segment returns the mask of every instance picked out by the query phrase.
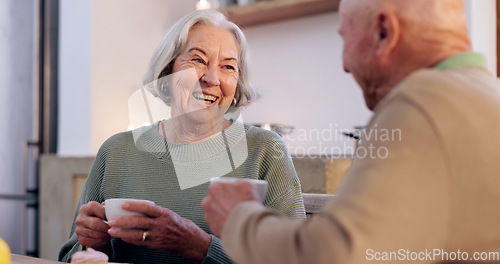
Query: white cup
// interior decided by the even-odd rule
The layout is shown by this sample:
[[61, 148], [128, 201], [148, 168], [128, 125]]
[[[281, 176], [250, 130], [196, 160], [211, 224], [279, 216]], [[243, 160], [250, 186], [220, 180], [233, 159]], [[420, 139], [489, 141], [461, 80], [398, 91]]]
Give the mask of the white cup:
[[210, 183], [216, 182], [227, 183], [231, 184], [239, 180], [245, 181], [250, 183], [257, 189], [260, 201], [260, 202], [264, 202], [267, 193], [268, 183], [268, 182], [264, 180], [252, 179], [241, 178], [231, 177], [215, 177], [210, 180]]
[[125, 201], [132, 202], [141, 201], [148, 202], [154, 204], [154, 202], [147, 200], [136, 199], [124, 198], [115, 198], [111, 199], [106, 199], [104, 207], [105, 207], [105, 211], [106, 217], [108, 221], [117, 217], [126, 216], [144, 216], [144, 214], [139, 212], [129, 211], [124, 210], [121, 206], [123, 202], [127, 202]]

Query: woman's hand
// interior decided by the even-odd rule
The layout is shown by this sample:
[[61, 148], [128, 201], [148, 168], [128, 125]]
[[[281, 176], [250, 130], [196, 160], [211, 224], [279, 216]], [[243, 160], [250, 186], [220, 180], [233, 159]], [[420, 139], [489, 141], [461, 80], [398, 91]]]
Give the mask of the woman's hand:
[[[198, 262], [202, 262], [206, 255], [211, 242], [211, 236], [191, 221], [181, 217], [173, 211], [157, 205], [146, 202], [124, 202], [122, 205], [123, 210], [140, 212], [148, 216], [136, 216], [118, 217], [108, 222], [111, 227], [108, 232], [111, 236], [120, 238], [124, 241], [134, 244], [148, 247], [170, 254], [180, 255], [194, 263]], [[143, 241], [144, 232], [147, 232], [147, 239]]]
[[75, 221], [76, 227], [75, 232], [78, 237], [79, 243], [84, 246], [92, 248], [96, 250], [102, 250], [111, 238], [111, 237], [108, 233], [109, 226], [103, 221], [106, 219], [105, 214], [105, 210], [102, 204], [94, 201], [83, 205], [79, 208], [79, 213]]

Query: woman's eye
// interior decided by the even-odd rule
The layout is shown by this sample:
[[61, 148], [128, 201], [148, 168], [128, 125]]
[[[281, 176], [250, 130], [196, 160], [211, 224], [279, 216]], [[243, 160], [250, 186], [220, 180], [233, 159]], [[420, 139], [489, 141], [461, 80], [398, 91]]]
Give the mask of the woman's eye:
[[227, 65], [223, 67], [226, 67], [224, 68], [231, 70], [235, 70], [235, 67], [231, 65]]
[[205, 63], [203, 59], [199, 58], [195, 58], [193, 59], [192, 60], [192, 61], [203, 64]]

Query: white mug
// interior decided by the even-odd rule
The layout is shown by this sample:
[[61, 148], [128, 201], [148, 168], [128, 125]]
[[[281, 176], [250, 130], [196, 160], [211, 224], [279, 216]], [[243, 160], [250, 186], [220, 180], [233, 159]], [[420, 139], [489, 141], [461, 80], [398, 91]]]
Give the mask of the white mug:
[[105, 211], [106, 217], [108, 221], [117, 217], [126, 216], [144, 216], [144, 214], [139, 212], [129, 211], [124, 210], [121, 206], [123, 202], [130, 201], [142, 201], [152, 203], [154, 204], [154, 202], [147, 200], [136, 199], [126, 198], [115, 198], [111, 199], [106, 199], [104, 207], [105, 207]]
[[242, 180], [250, 183], [257, 189], [260, 201], [260, 202], [264, 202], [267, 193], [268, 183], [268, 182], [264, 180], [252, 179], [243, 178], [231, 177], [215, 177], [210, 180], [210, 183], [216, 182], [227, 183], [234, 183], [235, 181]]

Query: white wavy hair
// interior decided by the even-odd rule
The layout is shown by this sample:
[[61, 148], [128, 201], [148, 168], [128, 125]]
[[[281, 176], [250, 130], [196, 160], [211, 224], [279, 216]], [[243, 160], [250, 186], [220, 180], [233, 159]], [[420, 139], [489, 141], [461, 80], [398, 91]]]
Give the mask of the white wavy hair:
[[187, 42], [189, 31], [195, 26], [199, 24], [205, 24], [213, 26], [217, 28], [229, 31], [233, 34], [238, 45], [239, 53], [238, 67], [239, 71], [239, 76], [235, 94], [235, 101], [227, 112], [233, 112], [240, 107], [250, 104], [257, 96], [249, 80], [249, 70], [248, 49], [246, 39], [242, 31], [237, 25], [230, 21], [221, 13], [215, 10], [208, 9], [195, 11], [183, 17], [173, 25], [173, 26], [167, 33], [155, 51], [153, 55], [146, 73], [143, 77], [143, 85], [149, 88], [148, 90], [154, 95], [162, 99], [168, 104], [170, 96], [168, 89], [163, 89], [158, 80], [172, 73], [173, 64], [175, 60], [180, 54]]

